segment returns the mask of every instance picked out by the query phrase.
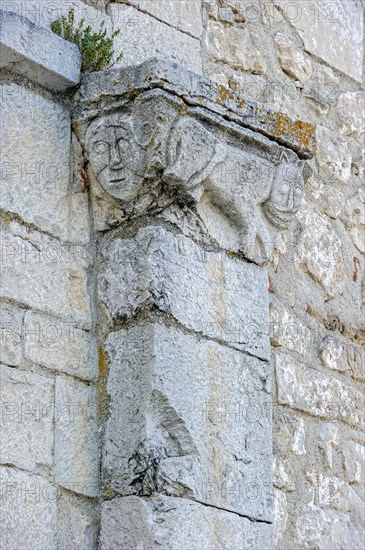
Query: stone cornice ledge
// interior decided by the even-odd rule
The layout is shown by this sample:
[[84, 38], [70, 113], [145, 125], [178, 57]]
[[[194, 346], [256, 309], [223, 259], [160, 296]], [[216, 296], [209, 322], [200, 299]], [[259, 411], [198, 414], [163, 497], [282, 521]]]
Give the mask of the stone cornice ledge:
[[80, 80], [81, 56], [77, 46], [68, 42], [54, 34], [53, 32], [33, 23], [26, 18], [10, 12], [0, 10], [0, 69], [4, 69], [22, 76], [52, 91], [60, 92], [77, 85]]
[[153, 58], [140, 65], [89, 74], [84, 77], [78, 94], [76, 98], [75, 119], [92, 118], [98, 111], [108, 109], [108, 104], [115, 107], [117, 96], [121, 101], [128, 99], [150, 89], [158, 88], [180, 97], [186, 105], [203, 107], [227, 119], [261, 134], [295, 151], [301, 159], [311, 159], [315, 152], [315, 127], [311, 123], [307, 123], [271, 109], [263, 103], [252, 101], [234, 93], [230, 90], [186, 69], [174, 62]]

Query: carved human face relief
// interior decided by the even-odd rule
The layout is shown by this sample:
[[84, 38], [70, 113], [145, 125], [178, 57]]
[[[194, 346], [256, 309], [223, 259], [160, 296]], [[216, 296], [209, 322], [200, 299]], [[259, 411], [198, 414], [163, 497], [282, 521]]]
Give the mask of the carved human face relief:
[[304, 180], [302, 175], [303, 165], [302, 161], [292, 162], [284, 162], [282, 161], [279, 166], [274, 177], [273, 183], [270, 195], [268, 199], [263, 206], [266, 216], [272, 224], [281, 229], [286, 229], [292, 221], [300, 207], [304, 192]]
[[130, 115], [114, 114], [102, 117], [91, 123], [88, 129], [86, 139], [86, 147], [90, 164], [96, 178], [107, 193], [127, 203], [133, 201], [143, 189], [145, 154], [144, 149], [138, 144], [133, 129]]

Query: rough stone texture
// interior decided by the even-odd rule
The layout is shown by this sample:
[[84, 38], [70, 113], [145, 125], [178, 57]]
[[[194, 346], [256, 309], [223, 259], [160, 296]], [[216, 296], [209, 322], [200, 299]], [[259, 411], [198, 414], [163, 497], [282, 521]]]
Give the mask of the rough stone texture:
[[98, 496], [98, 452], [97, 429], [97, 400], [95, 388], [69, 379], [57, 377], [55, 395], [55, 481], [70, 491], [92, 497]]
[[276, 355], [276, 372], [278, 388], [278, 399], [279, 403], [288, 405], [316, 416], [332, 419], [341, 420], [353, 426], [363, 427], [364, 419], [364, 397], [359, 391], [339, 380], [307, 367], [287, 354], [280, 353]]
[[155, 497], [147, 501], [136, 497], [126, 497], [104, 502], [102, 509], [102, 528], [100, 541], [102, 550], [117, 550], [142, 547], [167, 550], [193, 549], [210, 550], [214, 548], [221, 550], [260, 550], [271, 547], [271, 526], [264, 523], [251, 522], [245, 518], [199, 504], [169, 497]]
[[42, 376], [21, 371], [1, 365], [0, 369], [1, 421], [1, 427], [0, 431], [1, 443], [0, 459], [2, 464], [14, 465], [25, 470], [32, 470], [38, 465], [53, 465], [53, 453], [54, 385], [53, 380]]
[[149, 0], [117, 0], [117, 2], [129, 4], [165, 23], [197, 38], [200, 38], [202, 34], [201, 0], [180, 0], [177, 2], [174, 0], [160, 0], [157, 2], [152, 2]]
[[154, 324], [109, 334], [106, 346], [110, 367], [107, 388], [111, 403], [110, 416], [107, 423], [103, 455], [104, 485], [123, 495], [133, 494], [149, 495], [153, 492], [192, 499], [253, 518], [271, 521], [271, 502], [270, 387], [269, 366], [263, 362], [212, 342], [200, 341], [196, 336], [180, 333], [176, 329]]
[[339, 129], [343, 134], [352, 136], [356, 138], [362, 138], [365, 131], [365, 121], [364, 117], [365, 105], [365, 94], [362, 90], [358, 92], [348, 92], [342, 93], [339, 97], [337, 108], [337, 111], [341, 124]]
[[350, 374], [353, 378], [363, 380], [365, 379], [365, 364], [364, 349], [361, 347], [351, 343], [342, 338], [338, 335], [334, 336], [330, 335], [323, 340], [320, 347], [320, 356], [323, 364], [332, 369]]
[[3, 10], [11, 12], [19, 16], [27, 19], [38, 26], [43, 26], [50, 30], [50, 24], [57, 19], [68, 14], [71, 9], [74, 11], [75, 21], [77, 24], [83, 18], [86, 26], [90, 25], [95, 31], [98, 31], [103, 21], [109, 37], [112, 31], [112, 26], [110, 18], [104, 12], [99, 9], [98, 2], [102, 4], [105, 0], [89, 0], [86, 2], [79, 0], [62, 0], [58, 2], [51, 2], [48, 0], [3, 0], [1, 7]]
[[295, 252], [295, 262], [300, 266], [304, 266], [313, 278], [321, 284], [325, 292], [326, 298], [331, 298], [343, 292], [345, 283], [345, 267], [341, 240], [332, 228], [330, 221], [315, 210], [312, 205], [307, 203], [303, 207], [298, 213], [298, 217], [301, 223], [303, 230], [299, 238]]
[[25, 357], [29, 360], [51, 369], [59, 371], [87, 380], [96, 380], [98, 371], [96, 343], [94, 337], [87, 332], [77, 329], [73, 323], [67, 323], [56, 318], [27, 311], [25, 315], [24, 335]]
[[356, 193], [347, 201], [345, 209], [341, 209], [340, 216], [348, 228], [350, 236], [354, 245], [355, 245], [360, 252], [365, 253], [365, 191], [361, 188], [356, 191]]
[[1, 269], [2, 295], [6, 298], [17, 301], [25, 305], [36, 309], [41, 308], [48, 313], [62, 317], [78, 325], [89, 327], [91, 321], [86, 272], [88, 261], [86, 250], [82, 246], [63, 245], [58, 241], [42, 233], [27, 228], [15, 222], [11, 221], [2, 224], [1, 253], [2, 258]]
[[5, 363], [11, 366], [20, 366], [22, 362], [22, 347], [23, 321], [24, 313], [23, 311], [6, 304], [0, 304], [0, 339], [1, 345], [0, 360]]
[[217, 22], [209, 22], [206, 40], [208, 53], [212, 55], [216, 60], [228, 63], [233, 67], [257, 74], [261, 74], [266, 72], [266, 61], [264, 56], [260, 51], [257, 40], [252, 32], [251, 34], [247, 28], [227, 28]]
[[1, 544], [3, 548], [19, 549], [36, 548], [40, 550], [56, 550], [56, 523], [57, 519], [56, 488], [41, 476], [18, 471], [10, 467], [0, 467], [1, 501], [0, 511], [1, 525]]
[[77, 211], [73, 210], [76, 205], [72, 198], [74, 191], [69, 185], [70, 171], [70, 118], [67, 108], [50, 97], [43, 96], [29, 88], [8, 82], [0, 84], [3, 101], [1, 109], [2, 136], [1, 145], [1, 195], [0, 204], [3, 209], [20, 215], [24, 221], [36, 224], [39, 228], [72, 242], [88, 242], [87, 201], [79, 201]]
[[98, 527], [98, 516], [95, 499], [83, 498], [64, 491], [62, 491], [57, 504], [58, 511], [57, 550], [69, 550], [75, 548], [82, 550], [89, 550], [97, 547]]
[[298, 87], [303, 87], [304, 83], [311, 77], [312, 71], [312, 66], [310, 61], [305, 56], [285, 34], [277, 33], [275, 36], [275, 41], [278, 51], [278, 61], [283, 71], [289, 76], [295, 79], [297, 82]]
[[121, 35], [115, 39], [115, 51], [123, 51], [123, 59], [119, 62], [119, 66], [134, 65], [152, 57], [172, 60], [183, 65], [196, 73], [201, 74], [200, 42], [195, 38], [172, 27], [126, 4], [113, 4], [108, 5], [108, 13], [111, 17], [114, 27], [122, 29]]
[[305, 49], [311, 53], [321, 58], [335, 68], [358, 81], [362, 82], [363, 32], [363, 24], [362, 9], [360, 3], [350, 0], [344, 3], [339, 0], [335, 0], [329, 3], [325, 2], [316, 2], [312, 0], [295, 0], [289, 3], [285, 0], [274, 0], [275, 5], [279, 7], [286, 18], [297, 30], [304, 43]]
[[297, 318], [289, 313], [285, 307], [277, 300], [272, 302], [270, 309], [270, 335], [272, 345], [285, 347], [289, 350], [295, 351], [302, 355], [304, 355], [313, 342], [313, 338], [310, 330]]
[[227, 257], [224, 253], [214, 253], [203, 250], [191, 240], [181, 235], [175, 235], [160, 227], [141, 228], [133, 239], [113, 239], [103, 250], [103, 261], [99, 277], [99, 295], [113, 318], [127, 319], [144, 309], [156, 308], [171, 315], [183, 325], [208, 337], [225, 341], [238, 348], [263, 358], [269, 358], [267, 280], [263, 270], [253, 265]]
[[317, 148], [317, 159], [319, 166], [323, 169], [325, 177], [329, 183], [334, 180], [345, 184], [349, 181], [351, 174], [351, 164], [352, 158], [346, 142], [342, 137], [329, 130], [323, 126], [318, 125], [316, 130]]
[[54, 33], [32, 23], [26, 18], [20, 17], [13, 13], [0, 10], [0, 68], [10, 70], [35, 82], [51, 90], [58, 91], [63, 91], [78, 84], [80, 79], [81, 55], [76, 45], [68, 43]]

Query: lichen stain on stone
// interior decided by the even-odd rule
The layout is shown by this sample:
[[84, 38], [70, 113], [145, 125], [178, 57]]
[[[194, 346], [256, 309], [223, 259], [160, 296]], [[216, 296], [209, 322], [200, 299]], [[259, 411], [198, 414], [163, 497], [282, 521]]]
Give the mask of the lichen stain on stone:
[[286, 137], [290, 137], [300, 144], [303, 148], [308, 150], [312, 148], [315, 153], [315, 141], [314, 137], [315, 129], [313, 125], [299, 120], [292, 122], [287, 115], [277, 112], [273, 112], [270, 117], [270, 121], [273, 127], [273, 134], [275, 138]]
[[98, 349], [98, 353], [99, 373], [97, 384], [98, 392], [98, 406], [99, 420], [102, 425], [105, 423], [109, 410], [110, 398], [107, 391], [107, 379], [109, 370], [108, 365], [107, 356], [104, 348], [101, 344]]
[[216, 103], [220, 105], [220, 104], [224, 102], [228, 99], [234, 100], [234, 94], [228, 90], [225, 86], [221, 85], [219, 85], [218, 88], [218, 94], [219, 98], [216, 101]]

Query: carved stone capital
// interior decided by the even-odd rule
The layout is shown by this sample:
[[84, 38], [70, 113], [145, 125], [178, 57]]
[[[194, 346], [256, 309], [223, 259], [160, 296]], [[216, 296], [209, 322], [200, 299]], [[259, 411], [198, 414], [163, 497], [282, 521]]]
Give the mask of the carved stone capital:
[[[301, 204], [308, 167], [304, 159], [312, 155], [314, 129], [310, 125], [289, 120], [280, 135], [272, 117], [280, 118], [266, 108], [266, 123], [263, 114], [265, 108], [235, 96], [230, 92], [177, 66], [152, 60], [138, 67], [87, 76], [81, 88], [75, 111], [74, 128], [84, 148], [91, 185], [101, 203], [106, 200], [112, 209], [120, 212], [118, 220], [129, 219], [146, 213], [164, 215], [173, 207], [188, 212], [197, 219], [206, 234], [225, 248], [241, 253], [259, 264], [271, 259], [275, 234], [289, 226]], [[227, 99], [236, 106], [224, 104]], [[176, 70], [181, 76], [177, 80]], [[296, 133], [300, 127], [302, 135]]]

